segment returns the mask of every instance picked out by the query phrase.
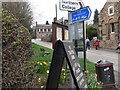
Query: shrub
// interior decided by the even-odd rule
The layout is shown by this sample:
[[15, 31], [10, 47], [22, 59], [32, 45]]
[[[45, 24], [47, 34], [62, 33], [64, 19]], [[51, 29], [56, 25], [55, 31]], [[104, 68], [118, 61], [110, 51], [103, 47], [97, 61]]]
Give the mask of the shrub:
[[26, 87], [26, 86], [32, 79], [32, 74], [28, 74], [26, 73], [28, 69], [24, 66], [29, 59], [31, 58], [32, 54], [31, 41], [31, 37], [29, 31], [18, 22], [11, 13], [5, 10], [2, 10], [2, 57], [3, 61], [2, 68], [3, 66], [2, 72], [3, 70], [2, 77], [3, 77], [2, 82], [2, 87], [5, 88], [11, 88]]
[[88, 74], [87, 77], [87, 82], [89, 90], [97, 90], [98, 88], [102, 88], [102, 83], [97, 81], [96, 76], [96, 74]]

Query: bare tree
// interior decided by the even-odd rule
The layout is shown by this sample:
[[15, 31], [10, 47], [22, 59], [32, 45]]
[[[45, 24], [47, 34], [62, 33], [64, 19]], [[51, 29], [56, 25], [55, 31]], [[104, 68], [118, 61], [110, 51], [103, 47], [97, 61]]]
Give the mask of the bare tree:
[[32, 24], [33, 18], [33, 14], [30, 7], [30, 3], [29, 2], [25, 2], [21, 1], [23, 2], [3, 2], [2, 5], [3, 8], [8, 11], [14, 15], [17, 20], [18, 18], [18, 20], [22, 25], [28, 29], [29, 29], [30, 33], [31, 31], [31, 27], [30, 27]]

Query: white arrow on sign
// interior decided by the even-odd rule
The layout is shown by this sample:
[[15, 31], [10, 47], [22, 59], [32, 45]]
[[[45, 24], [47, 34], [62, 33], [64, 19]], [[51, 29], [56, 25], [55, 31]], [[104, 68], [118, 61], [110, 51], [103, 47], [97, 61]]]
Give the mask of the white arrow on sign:
[[60, 10], [69, 11], [74, 11], [80, 9], [81, 7], [80, 2], [83, 6], [83, 2], [80, 0], [81, 1], [76, 0], [78, 1], [70, 0], [60, 0], [59, 2], [59, 6]]

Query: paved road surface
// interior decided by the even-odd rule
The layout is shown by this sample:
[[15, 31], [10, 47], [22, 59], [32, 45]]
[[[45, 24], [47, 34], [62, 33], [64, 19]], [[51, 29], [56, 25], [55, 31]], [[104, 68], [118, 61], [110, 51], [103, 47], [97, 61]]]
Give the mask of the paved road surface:
[[35, 44], [41, 45], [45, 47], [53, 49], [52, 48], [52, 43], [48, 42], [41, 41], [41, 39], [32, 39], [32, 42], [37, 43]]
[[114, 51], [108, 50], [104, 50], [102, 49], [96, 50], [93, 48], [90, 49], [92, 50], [87, 50], [86, 55], [87, 55], [86, 58], [87, 58], [93, 62], [96, 62], [100, 60], [107, 60], [113, 63], [114, 70], [118, 71], [118, 53], [117, 53], [113, 50]]

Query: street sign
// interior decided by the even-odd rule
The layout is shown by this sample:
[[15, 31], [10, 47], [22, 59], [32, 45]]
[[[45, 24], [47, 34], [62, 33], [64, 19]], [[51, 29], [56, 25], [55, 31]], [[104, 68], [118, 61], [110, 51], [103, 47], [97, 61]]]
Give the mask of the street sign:
[[80, 0], [80, 1], [73, 0], [75, 1], [67, 0], [60, 0], [59, 2], [59, 6], [60, 10], [69, 11], [74, 11], [80, 9], [81, 7], [80, 2], [82, 4], [84, 3]]
[[80, 21], [82, 21], [86, 20], [90, 18], [91, 14], [92, 13], [90, 8], [88, 6], [84, 8], [76, 11], [74, 13], [73, 11], [71, 15], [72, 17], [72, 23]]

